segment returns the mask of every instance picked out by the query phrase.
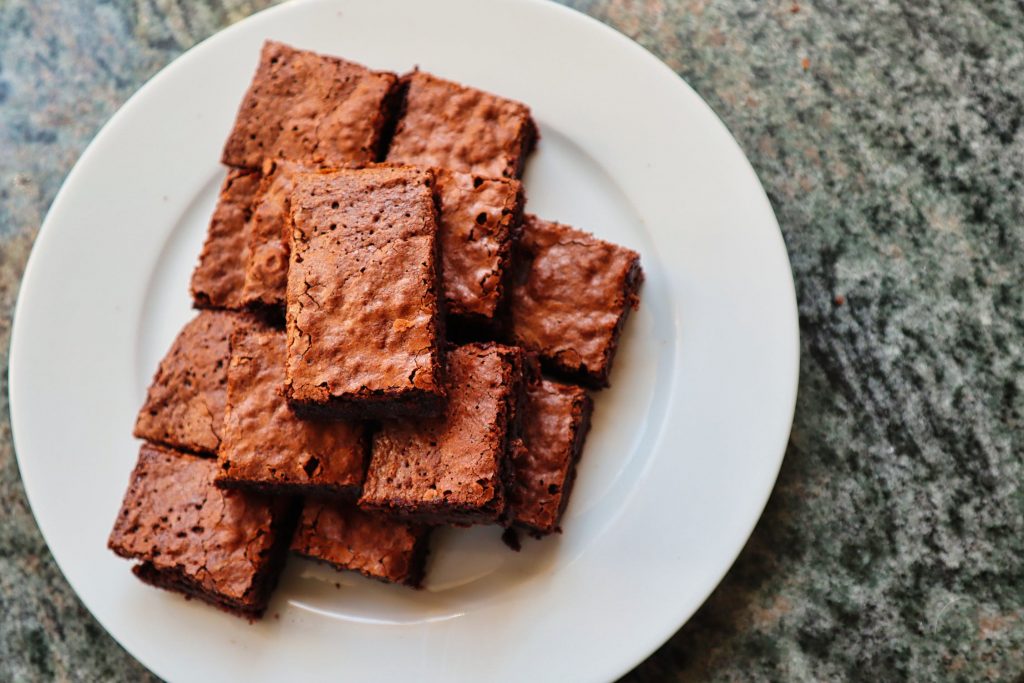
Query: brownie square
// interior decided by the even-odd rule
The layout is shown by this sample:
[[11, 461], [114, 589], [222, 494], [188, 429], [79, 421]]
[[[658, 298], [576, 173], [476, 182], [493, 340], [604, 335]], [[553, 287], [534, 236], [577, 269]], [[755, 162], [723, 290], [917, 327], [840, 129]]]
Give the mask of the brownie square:
[[509, 336], [512, 341], [538, 354], [545, 369], [593, 388], [608, 387], [611, 366], [623, 325], [630, 310], [639, 306], [639, 290], [643, 277], [638, 254], [632, 250], [600, 240], [583, 231], [526, 215], [516, 242], [512, 281], [508, 300]]
[[291, 194], [289, 220], [291, 238], [286, 307], [288, 344], [285, 391], [293, 407], [305, 417], [378, 417], [437, 414], [444, 404], [443, 361], [440, 345], [444, 335], [439, 295], [437, 222], [432, 173], [407, 167], [377, 167], [300, 175]]
[[364, 164], [376, 160], [381, 150], [382, 132], [391, 115], [390, 108], [397, 91], [397, 76], [391, 73], [373, 71], [363, 66], [337, 58], [297, 49], [275, 41], [267, 41], [263, 46], [259, 64], [250, 87], [241, 104], [234, 126], [224, 148], [222, 160], [227, 165], [259, 170], [265, 158], [281, 158], [309, 164], [339, 166], [349, 164]]
[[400, 115], [387, 156], [388, 161], [424, 166], [441, 167], [487, 177], [521, 177], [527, 155], [533, 148], [538, 135], [529, 109], [526, 105], [417, 71], [401, 77], [404, 94]]
[[359, 572], [366, 576], [387, 582], [419, 586], [423, 577], [428, 545], [429, 528], [397, 520], [381, 514], [364, 512], [352, 504], [307, 500], [292, 542], [292, 551], [302, 556], [327, 563], [339, 570], [350, 570]]
[[368, 444], [364, 427], [360, 422], [300, 420], [289, 407], [281, 391], [285, 376], [286, 333], [264, 326], [254, 326], [236, 330], [231, 339], [231, 359], [227, 375], [226, 411], [222, 441], [218, 454], [221, 468], [216, 479], [217, 486], [254, 490], [269, 493], [317, 494], [355, 499], [363, 481]]
[[138, 415], [134, 430], [134, 436], [172, 447], [197, 453], [215, 454], [221, 443], [228, 365], [230, 357], [230, 335], [236, 326], [252, 324], [252, 317], [228, 312], [207, 310], [201, 312], [184, 327], [161, 362], [152, 382], [145, 402]]
[[521, 183], [513, 179], [490, 179], [475, 175], [439, 169], [436, 182], [441, 209], [440, 236], [442, 260], [442, 277], [447, 315], [456, 319], [457, 324], [473, 328], [493, 328], [503, 298], [512, 250], [512, 235], [522, 218], [524, 196]]
[[513, 484], [509, 492], [510, 522], [538, 536], [558, 531], [558, 524], [567, 504], [575, 477], [576, 467], [590, 423], [592, 403], [584, 388], [543, 380], [527, 386], [522, 419], [522, 438], [513, 451]]
[[505, 511], [508, 480], [510, 476], [509, 445], [518, 435], [517, 415], [523, 389], [524, 355], [520, 348], [488, 343], [456, 347], [448, 352], [448, 399], [444, 414], [434, 418], [384, 421], [373, 438], [371, 460], [359, 505], [364, 509], [385, 511], [398, 516], [429, 524], [472, 524], [497, 522]]
[[241, 304], [240, 294], [244, 280], [245, 263], [248, 258], [248, 228], [252, 205], [260, 184], [260, 173], [244, 169], [230, 169], [223, 183], [218, 202], [209, 225], [207, 237], [191, 281], [191, 291], [195, 306], [199, 308], [239, 308]]
[[283, 563], [294, 522], [293, 506], [288, 499], [270, 499], [239, 491], [224, 491], [213, 486], [218, 462], [144, 443], [108, 543], [109, 548], [122, 557], [141, 561], [132, 570], [144, 582], [203, 600], [235, 614], [256, 619], [263, 613]]

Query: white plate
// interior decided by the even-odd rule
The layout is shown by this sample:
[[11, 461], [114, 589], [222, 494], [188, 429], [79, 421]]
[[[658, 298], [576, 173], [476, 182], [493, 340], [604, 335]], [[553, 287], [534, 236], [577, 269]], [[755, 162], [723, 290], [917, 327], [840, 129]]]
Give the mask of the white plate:
[[[145, 85], [104, 127], [66, 180], [41, 230], [26, 272], [15, 317], [10, 366], [11, 408], [19, 465], [37, 521], [63, 573], [93, 614], [125, 648], [160, 676], [173, 680], [523, 680], [584, 681], [616, 678], [653, 651], [688, 619], [724, 575], [750, 533], [772, 489], [789, 432], [797, 385], [798, 333], [794, 291], [786, 251], [768, 201], [740, 149], [704, 102], [670, 70], [630, 40], [575, 11], [538, 1], [433, 0], [421, 3], [324, 0], [288, 4], [250, 17], [189, 51]], [[187, 287], [222, 175], [218, 155], [266, 37], [403, 72], [417, 63], [427, 70], [524, 101], [533, 108], [544, 138], [525, 175], [530, 210], [640, 250], [647, 277], [640, 311], [627, 326], [610, 391], [602, 391], [562, 536], [528, 544], [520, 555], [503, 549], [493, 528], [445, 533], [435, 542], [428, 589], [420, 592], [380, 584], [292, 560], [265, 620], [254, 626], [194, 601], [142, 586], [104, 545], [138, 450], [130, 430], [153, 370], [180, 326], [191, 316]]]

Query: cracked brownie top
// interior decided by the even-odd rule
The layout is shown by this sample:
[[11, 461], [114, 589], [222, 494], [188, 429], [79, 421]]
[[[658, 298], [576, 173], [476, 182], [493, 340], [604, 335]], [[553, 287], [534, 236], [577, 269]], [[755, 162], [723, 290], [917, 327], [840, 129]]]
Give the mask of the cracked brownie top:
[[289, 502], [285, 499], [269, 499], [237, 491], [224, 491], [213, 486], [218, 465], [215, 459], [192, 456], [144, 443], [108, 544], [120, 556], [143, 561], [155, 571], [172, 573], [177, 583], [199, 596], [237, 610], [258, 609], [266, 593], [262, 584], [275, 560], [275, 547], [280, 545], [278, 534], [282, 520], [288, 513]]
[[287, 343], [286, 394], [293, 403], [311, 405], [372, 403], [387, 415], [387, 401], [402, 401], [413, 396], [443, 398], [437, 243], [437, 226], [433, 173], [411, 167], [380, 167], [357, 170], [344, 170], [299, 175], [292, 193], [289, 218], [291, 247], [286, 303]]
[[361, 65], [337, 58], [297, 49], [268, 40], [263, 47], [259, 65], [239, 110], [234, 127], [224, 148], [222, 160], [227, 165], [259, 170], [266, 158], [280, 158], [310, 164], [337, 166], [372, 162], [376, 160], [384, 126], [389, 117], [388, 107], [398, 82], [396, 74], [373, 71]]

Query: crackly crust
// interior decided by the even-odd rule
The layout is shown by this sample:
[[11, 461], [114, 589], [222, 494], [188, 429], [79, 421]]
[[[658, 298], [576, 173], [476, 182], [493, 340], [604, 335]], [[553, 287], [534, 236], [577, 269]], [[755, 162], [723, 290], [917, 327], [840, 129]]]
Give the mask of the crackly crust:
[[631, 250], [596, 238], [580, 230], [526, 215], [516, 241], [512, 282], [508, 297], [508, 335], [512, 341], [538, 353], [546, 370], [594, 388], [606, 387], [619, 337], [628, 313], [639, 305], [639, 289], [643, 279], [639, 255]]
[[146, 401], [138, 414], [134, 430], [135, 437], [198, 453], [216, 453], [220, 444], [225, 402], [230, 335], [237, 326], [253, 324], [255, 317], [229, 312], [204, 310], [184, 327], [161, 362], [149, 388]]
[[353, 504], [318, 501], [306, 501], [291, 547], [293, 552], [305, 557], [327, 563], [339, 570], [351, 570], [381, 581], [419, 586], [423, 578], [430, 528], [394, 519], [384, 515], [362, 511]]
[[512, 233], [521, 222], [524, 197], [522, 185], [518, 180], [487, 178], [475, 175], [440, 169], [436, 171], [441, 211], [440, 233], [444, 295], [447, 314], [457, 319], [456, 324], [474, 327], [492, 327], [503, 299], [512, 248]]
[[487, 177], [521, 177], [526, 158], [532, 150], [538, 137], [536, 126], [526, 105], [415, 70], [401, 78], [404, 93], [398, 121], [387, 155], [388, 161], [425, 166], [440, 167]]
[[149, 583], [202, 599], [229, 611], [250, 617], [259, 616], [265, 607], [281, 566], [294, 523], [294, 507], [289, 499], [269, 499], [237, 491], [223, 491], [215, 487], [216, 461], [144, 443], [108, 543], [109, 548], [122, 557], [141, 561], [135, 573]]
[[370, 464], [359, 505], [364, 509], [381, 511], [427, 523], [471, 524], [497, 522], [505, 512], [509, 441], [516, 433], [517, 404], [523, 380], [523, 351], [517, 348], [488, 343], [456, 347], [448, 353], [448, 401], [444, 413], [436, 418], [386, 421], [374, 436]]
[[219, 198], [208, 228], [207, 236], [197, 265], [191, 279], [191, 289], [194, 305], [198, 308], [221, 308], [236, 309], [242, 307], [241, 294], [244, 282], [245, 264], [249, 259], [249, 224], [253, 203], [261, 183], [261, 175], [257, 172], [245, 169], [230, 169], [222, 185]]
[[374, 162], [380, 154], [384, 128], [391, 116], [389, 107], [398, 84], [397, 76], [393, 73], [372, 71], [361, 65], [337, 58], [297, 49], [275, 41], [267, 41], [263, 46], [259, 65], [241, 105], [232, 131], [225, 145], [222, 160], [226, 165], [259, 169], [266, 158], [280, 158], [315, 165], [339, 166]]
[[558, 530], [558, 525], [569, 499], [585, 437], [589, 427], [593, 403], [583, 388], [543, 380], [528, 387], [526, 394], [527, 398], [523, 416], [522, 439], [513, 453], [514, 484], [510, 490], [510, 522], [536, 535], [549, 534]]
[[294, 409], [307, 417], [378, 417], [415, 414], [437, 414], [445, 400], [441, 346], [443, 331], [439, 293], [437, 222], [432, 173], [412, 167], [379, 167], [301, 175], [292, 194], [289, 221], [291, 237], [286, 316], [288, 347], [285, 392]]
[[315, 172], [315, 168], [297, 162], [269, 159], [264, 162], [261, 181], [252, 203], [252, 211], [245, 248], [245, 257], [242, 263], [243, 274], [239, 295], [240, 304], [247, 307], [283, 307], [285, 298], [289, 255], [289, 238], [286, 217], [290, 208], [290, 195], [297, 177], [300, 173]]
[[218, 456], [220, 467], [216, 482], [218, 486], [242, 488], [270, 493], [297, 493], [353, 498], [358, 495], [363, 479], [368, 442], [363, 423], [340, 421], [321, 422], [299, 419], [289, 407], [280, 390], [284, 380], [286, 341], [284, 332], [262, 325], [238, 329], [232, 336], [223, 437]]

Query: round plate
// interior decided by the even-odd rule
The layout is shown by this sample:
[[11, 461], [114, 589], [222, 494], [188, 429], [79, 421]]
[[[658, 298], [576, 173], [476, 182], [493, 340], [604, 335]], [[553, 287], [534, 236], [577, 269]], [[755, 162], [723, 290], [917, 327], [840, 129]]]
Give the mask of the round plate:
[[[87, 607], [125, 648], [160, 676], [173, 680], [575, 680], [614, 679], [652, 652], [689, 618], [723, 576], [750, 534], [773, 486], [788, 437], [797, 386], [798, 331], [794, 289], [784, 244], [768, 201], [742, 152], [705, 103], [666, 66], [620, 34], [571, 10], [541, 1], [435, 0], [429, 3], [325, 0], [291, 3], [252, 16], [189, 51], [145, 85], [104, 127], [66, 180], [41, 230], [25, 274], [15, 318], [10, 363], [11, 410], [19, 464], [35, 516], [57, 562]], [[146, 587], [104, 546], [139, 448], [130, 431], [152, 373], [179, 328], [190, 317], [188, 284], [222, 176], [220, 151], [267, 37], [400, 72], [415, 66], [525, 102], [532, 106], [543, 136], [525, 177], [530, 210], [639, 250], [647, 277], [640, 311], [628, 323], [610, 389], [597, 394], [595, 419], [562, 535], [528, 543], [519, 555], [503, 548], [493, 527], [444, 532], [434, 544], [425, 591], [385, 585], [292, 559], [264, 621], [253, 625], [195, 601]]]

